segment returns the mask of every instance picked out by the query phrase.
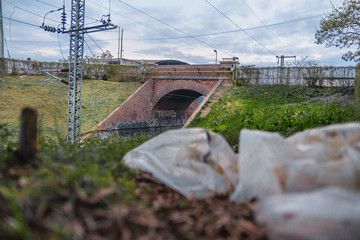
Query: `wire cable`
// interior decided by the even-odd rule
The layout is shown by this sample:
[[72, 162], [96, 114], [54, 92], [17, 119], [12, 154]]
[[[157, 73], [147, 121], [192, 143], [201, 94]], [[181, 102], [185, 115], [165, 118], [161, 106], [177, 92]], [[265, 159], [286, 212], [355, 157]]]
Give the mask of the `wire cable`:
[[[194, 35], [192, 36], [197, 37], [213, 36], [217, 35], [230, 34], [234, 33], [243, 32], [244, 30], [248, 31], [249, 30], [261, 29], [267, 27], [279, 26], [280, 25], [287, 24], [300, 21], [308, 20], [308, 19], [321, 17], [323, 15], [316, 15], [312, 16], [306, 17], [287, 21], [270, 24], [268, 24], [265, 26], [259, 26], [241, 29], [234, 30], [221, 32], [209, 33]], [[133, 39], [128, 39], [131, 40], [160, 40], [175, 39], [190, 38], [187, 36], [180, 36], [182, 37], [163, 38], [153, 38]]]
[[3, 18], [8, 20], [20, 23], [27, 25], [37, 27], [35, 28], [39, 28], [39, 25], [34, 24], [22, 21], [17, 19], [11, 18], [10, 18], [3, 16]]
[[9, 48], [7, 43], [7, 39], [5, 38], [4, 37], [6, 48], [7, 48], [8, 58], [11, 59], [11, 54], [10, 56]]
[[255, 38], [242, 28], [231, 19], [222, 12], [215, 6], [207, 0], [205, 0], [206, 2], [222, 15], [226, 18], [237, 27], [245, 33], [252, 39], [260, 45], [270, 53], [275, 56], [276, 56], [276, 54], [265, 46]]
[[200, 42], [205, 45], [212, 48], [213, 49], [217, 49], [217, 50], [222, 52], [229, 56], [233, 57], [233, 55], [223, 50], [213, 46], [191, 35], [161, 20], [139, 9], [134, 7], [127, 3], [121, 0], [117, 0], [121, 3], [122, 3], [127, 6], [157, 21], [165, 25], [170, 28], [179, 32], [195, 40]]
[[9, 31], [10, 41], [12, 41], [11, 26], [12, 28], [12, 15], [14, 14], [16, 7], [13, 7], [13, 10], [11, 14], [10, 15]]
[[[19, 20], [11, 18], [14, 12], [16, 8], [20, 9], [24, 11], [39, 17], [43, 18], [43, 16], [37, 14], [27, 10], [23, 8], [21, 8], [15, 5], [10, 3], [6, 0], [5, 1], [14, 6], [13, 11], [10, 17], [10, 18], [4, 17], [3, 18], [10, 20], [10, 22], [9, 31], [10, 31], [11, 23], [11, 21], [13, 21], [28, 25], [33, 26], [38, 28], [40, 26], [33, 24], [29, 23]], [[58, 7], [52, 4], [47, 3], [40, 0], [36, 0], [36, 1], [47, 5], [55, 8], [59, 9]], [[59, 36], [57, 36], [58, 40], [59, 49], [63, 59], [65, 59], [63, 54], [60, 42]], [[105, 53], [103, 50], [96, 41], [87, 34], [89, 37], [103, 53]], [[51, 20], [58, 23], [62, 23], [59, 21]], [[95, 19], [97, 23], [99, 21]], [[109, 6], [109, 11], [110, 9], [110, 4]], [[47, 20], [50, 20], [48, 17]], [[10, 32], [10, 36], [11, 36], [11, 32]], [[94, 55], [93, 52], [92, 54]], [[69, 10], [68, 12], [70, 12]], [[90, 19], [92, 19], [91, 17]], [[57, 35], [59, 35], [58, 33]]]
[[93, 38], [87, 33], [86, 34], [96, 45], [105, 55], [105, 52]]
[[[137, 24], [138, 24], [150, 29], [159, 33], [166, 36], [169, 36], [169, 39], [176, 39], [176, 37], [173, 37], [168, 34], [162, 32], [147, 25], [137, 21], [133, 19], [119, 13], [114, 11], [111, 11], [115, 14], [117, 14], [117, 15], [127, 19], [128, 20], [129, 20], [136, 23]], [[106, 8], [94, 1], [90, 0], [87, 0], [90, 2], [98, 6], [99, 7], [106, 9]], [[111, 29], [110, 31], [112, 31]]]
[[[247, 28], [228, 31], [209, 33], [194, 35], [192, 36], [197, 37], [213, 36], [220, 35], [229, 34], [241, 32], [245, 30], [247, 31], [250, 30], [261, 29], [266, 27], [270, 27], [282, 25], [300, 21], [302, 21], [314, 18], [322, 17], [322, 15], [313, 15], [315, 16], [310, 16], [281, 22], [270, 24], [265, 25], [267, 26], [259, 26]], [[178, 39], [191, 38], [188, 36], [181, 36], [177, 37], [149, 38], [139, 38], [127, 39], [130, 40], [136, 40], [140, 41], [147, 40], [163, 40]], [[12, 20], [18, 22], [29, 25], [37, 27], [40, 27], [37, 25], [33, 24], [21, 21], [22, 20], [13, 19], [12, 17]], [[109, 39], [105, 40], [97, 40], [97, 42], [110, 41], [118, 41], [118, 39]], [[42, 42], [46, 42], [51, 40], [37, 40], [35, 41]], [[30, 42], [32, 41], [26, 40], [22, 41], [18, 39], [19, 42]], [[149, 27], [145, 25], [135, 21], [137, 23], [146, 26], [144, 27]], [[10, 18], [4, 17], [2, 18], [10, 20]], [[155, 31], [157, 30], [155, 29], [150, 28]], [[161, 34], [163, 32], [157, 31]], [[16, 41], [18, 40], [15, 40], [12, 41]], [[117, 12], [112, 12], [115, 13]]]
[[110, 19], [111, 9], [111, 0], [109, 0], [109, 10], [108, 15], [109, 13], [109, 17]]
[[[181, 43], [192, 47], [194, 46], [186, 42], [179, 40], [181, 38], [175, 37], [174, 37], [166, 33], [160, 31], [147, 25], [137, 21], [133, 19], [119, 13], [114, 11], [111, 12], [117, 15], [127, 19], [128, 20], [129, 20], [136, 23], [137, 24], [141, 25], [147, 28], [157, 32], [165, 36], [168, 36], [168, 38], [163, 38], [166, 39], [172, 39], [177, 40]], [[104, 9], [107, 9], [101, 5], [100, 5], [96, 2], [91, 0], [87, 0], [90, 2]], [[117, 39], [113, 41], [118, 41]], [[110, 30], [110, 32], [112, 31], [114, 30]], [[101, 40], [104, 41], [106, 40]], [[99, 41], [101, 41], [100, 39]]]
[[60, 41], [59, 34], [57, 34], [58, 43], [61, 55], [65, 63], [65, 58], [63, 54], [61, 45]]
[[93, 53], [86, 40], [84, 38], [84, 41], [86, 45], [90, 51], [92, 55], [92, 57], [95, 57], [95, 54]]
[[[30, 11], [16, 5], [15, 5], [12, 3], [6, 0], [4, 1], [6, 2], [14, 7], [14, 9], [16, 8], [23, 11], [38, 17], [43, 18], [43, 16], [41, 15]], [[48, 18], [46, 19], [52, 21], [58, 23], [59, 23], [61, 22]]]
[[241, 0], [244, 4], [252, 13], [263, 25], [263, 26], [267, 28], [267, 29], [274, 37], [278, 39], [281, 44], [293, 55], [295, 55], [288, 47], [287, 45], [283, 43], [279, 37], [272, 31], [271, 30], [268, 26], [268, 25], [265, 24], [258, 16], [248, 4], [243, 0]]
[[[60, 8], [57, 6], [52, 4], [39, 0], [34, 0], [38, 2], [46, 5], [49, 6], [56, 8]], [[97, 22], [99, 22], [99, 20], [91, 17], [86, 16], [84, 17], [92, 20], [93, 20]], [[66, 10], [66, 12], [71, 13], [71, 12], [70, 10]], [[87, 23], [86, 25], [88, 25]]]

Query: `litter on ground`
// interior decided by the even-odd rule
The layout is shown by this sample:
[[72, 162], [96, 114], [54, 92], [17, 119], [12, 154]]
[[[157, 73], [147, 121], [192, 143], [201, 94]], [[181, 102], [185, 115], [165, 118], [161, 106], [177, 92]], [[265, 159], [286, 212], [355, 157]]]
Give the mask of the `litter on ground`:
[[286, 138], [276, 133], [253, 130], [244, 130], [240, 131], [239, 153], [235, 154], [224, 138], [205, 129], [196, 128], [192, 129], [170, 130], [154, 138], [124, 155], [124, 161], [128, 166], [148, 172], [165, 184], [187, 197], [193, 197], [201, 199], [208, 198], [218, 195], [229, 196], [230, 200], [239, 203], [243, 203], [253, 199], [258, 199], [257, 218], [259, 223], [264, 225], [268, 235], [272, 239], [356, 239], [360, 237], [360, 123], [348, 123], [303, 131]]

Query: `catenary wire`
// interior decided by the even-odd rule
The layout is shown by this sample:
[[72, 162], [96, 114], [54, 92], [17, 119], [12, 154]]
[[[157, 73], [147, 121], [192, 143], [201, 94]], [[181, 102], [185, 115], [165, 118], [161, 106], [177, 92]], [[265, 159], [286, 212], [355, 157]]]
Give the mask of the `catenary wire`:
[[121, 0], [118, 0], [118, 1], [131, 8], [161, 23], [167, 26], [172, 29], [177, 31], [195, 40], [200, 42], [205, 45], [212, 48], [212, 49], [216, 49], [219, 51], [223, 52], [223, 53], [232, 57], [234, 56], [224, 50], [220, 49], [209, 44], [191, 35], [173, 26], [155, 17], [137, 8]]
[[[143, 26], [159, 33], [165, 36], [169, 36], [168, 37], [167, 39], [171, 39], [178, 40], [180, 43], [185, 44], [189, 46], [194, 47], [194, 46], [186, 42], [179, 40], [179, 38], [178, 37], [174, 37], [166, 33], [160, 31], [147, 25], [137, 21], [133, 19], [123, 15], [115, 11], [112, 11], [112, 13], [117, 14], [117, 15], [127, 19], [128, 20], [129, 20]], [[106, 9], [106, 8], [100, 5], [94, 1], [90, 0], [89, 1], [98, 6], [102, 8]], [[111, 29], [110, 31], [112, 31]]]
[[63, 54], [61, 45], [60, 41], [59, 34], [57, 34], [58, 43], [61, 55], [64, 61], [65, 61], [65, 58]]
[[[230, 34], [245, 31], [265, 28], [265, 26], [257, 26], [255, 27], [245, 28], [241, 30], [240, 29], [228, 31], [219, 32], [209, 33], [194, 35], [192, 36], [197, 37], [214, 36], [219, 35]], [[295, 22], [307, 20], [309, 19], [321, 17], [323, 15], [313, 15], [315, 16], [311, 16], [280, 22], [271, 24], [267, 24], [267, 27], [279, 26], [280, 25], [287, 24]], [[189, 36], [182, 36], [178, 37], [172, 37], [164, 38], [166, 37], [160, 38], [139, 38], [127, 39], [130, 40], [163, 40], [176, 39], [189, 38]], [[33, 26], [38, 27], [38, 25], [32, 24], [15, 19], [11, 19], [14, 21]], [[116, 39], [110, 39], [106, 40], [97, 40], [98, 42], [105, 41], [119, 41]], [[37, 41], [42, 42], [46, 42], [50, 40], [48, 40], [42, 41], [44, 40], [35, 40]], [[29, 40], [28, 41], [25, 40], [20, 42], [33, 42]], [[5, 17], [3, 17], [3, 18], [11, 20], [9, 18]], [[137, 22], [135, 23], [142, 24], [138, 22]]]
[[287, 45], [283, 43], [281, 39], [268, 27], [268, 25], [263, 22], [253, 10], [244, 0], [241, 0], [244, 4], [252, 13], [267, 29], [274, 37], [278, 39], [281, 44], [293, 55], [295, 55], [288, 47]]
[[[43, 16], [41, 15], [28, 10], [13, 4], [13, 3], [10, 2], [6, 0], [4, 1], [11, 5], [15, 8], [16, 8], [23, 11], [38, 17], [43, 18]], [[58, 23], [60, 22], [49, 18], [46, 19], [54, 22]]]
[[[40, 26], [33, 24], [29, 23], [19, 20], [11, 18], [5, 17], [2, 18], [6, 19], [10, 21], [10, 24], [12, 20], [13, 21], [17, 22], [31, 26], [37, 27], [38, 28]], [[17, 6], [8, 2], [9, 1], [5, 0], [7, 2], [13, 6], [14, 6], [13, 13], [16, 7], [17, 8], [24, 11], [39, 17], [43, 18], [44, 17], [40, 15], [25, 9]], [[59, 34], [57, 34], [58, 43], [60, 51], [61, 54], [63, 59], [65, 59], [63, 54], [59, 38]], [[104, 52], [103, 50], [96, 41], [87, 34], [89, 37], [104, 54]], [[35, 0], [39, 2], [56, 8], [57, 6], [38, 0]], [[61, 22], [54, 20], [53, 20], [52, 21], [59, 23]], [[110, 4], [109, 6], [109, 11], [110, 9]], [[92, 54], [94, 53], [90, 50]], [[49, 18], [46, 19], [50, 20]], [[11, 16], [13, 14], [12, 12]], [[98, 22], [98, 21], [99, 20], [95, 21]], [[10, 35], [11, 37], [11, 32]], [[11, 25], [10, 26], [11, 28]]]
[[[52, 4], [39, 0], [34, 0], [36, 1], [43, 4], [56, 8], [58, 8], [58, 6]], [[84, 17], [87, 18], [97, 22], [99, 22], [99, 20], [95, 18], [87, 16]], [[66, 12], [71, 13], [71, 12], [70, 10], [66, 10]], [[91, 23], [87, 23], [86, 25], [90, 24]]]
[[85, 38], [84, 41], [86, 45], [90, 51], [93, 57], [95, 57], [95, 55], [92, 51], [87, 42]]
[[105, 52], [93, 38], [87, 33], [86, 34], [96, 45], [105, 55]]
[[4, 19], [8, 19], [7, 20], [16, 22], [24, 24], [31, 26], [35, 26], [33, 27], [39, 28], [39, 25], [34, 24], [26, 22], [12, 18], [10, 18], [3, 16]]
[[[136, 23], [137, 24], [141, 25], [152, 30], [164, 35], [169, 36], [169, 38], [174, 38], [175, 40], [175, 37], [172, 37], [169, 35], [151, 27], [147, 25], [137, 21], [133, 19], [119, 13], [112, 10], [112, 14], [113, 13], [117, 15], [127, 19], [131, 21]], [[94, 1], [91, 0], [87, 0], [90, 2], [98, 6], [99, 7], [106, 9], [106, 8]]]
[[242, 28], [226, 15], [222, 12], [215, 6], [207, 0], [204, 1], [206, 2], [222, 15], [226, 18], [237, 27], [241, 30], [252, 39], [260, 45], [266, 50], [273, 55], [275, 56], [278, 54], [276, 54], [272, 51], [269, 49], [255, 38]]
[[[240, 29], [228, 31], [219, 32], [211, 33], [207, 33], [203, 34], [193, 35], [195, 37], [200, 37], [211, 36], [229, 34], [236, 33], [250, 30], [261, 29], [267, 27], [279, 26], [280, 25], [287, 24], [300, 21], [308, 20], [308, 19], [321, 17], [323, 15], [315, 15], [313, 16], [305, 17], [292, 20], [275, 23], [271, 24], [267, 24], [266, 26], [259, 26], [247, 28]], [[145, 38], [139, 39], [141, 38], [129, 39], [130, 40], [162, 40], [173, 39], [190, 38], [187, 36], [180, 36], [182, 37], [163, 38]]]

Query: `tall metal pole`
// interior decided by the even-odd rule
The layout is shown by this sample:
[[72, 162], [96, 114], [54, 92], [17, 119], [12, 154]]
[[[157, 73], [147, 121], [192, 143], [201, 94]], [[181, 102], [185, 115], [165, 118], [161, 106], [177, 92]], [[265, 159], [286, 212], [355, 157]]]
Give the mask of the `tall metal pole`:
[[83, 63], [84, 41], [84, 31], [80, 30], [84, 28], [85, 4], [85, 0], [72, 0], [71, 16], [70, 39], [70, 52], [69, 75], [68, 108], [68, 119], [67, 123], [68, 127], [67, 136], [67, 140], [73, 143], [79, 141], [80, 141], [81, 119], [81, 106], [82, 84]]
[[123, 30], [122, 28], [121, 35], [121, 43], [120, 58], [120, 64], [122, 64], [122, 59], [123, 45]]
[[0, 57], [3, 58], [4, 56], [4, 41], [3, 30], [3, 26], [2, 9], [2, 0], [0, 0], [0, 55], [1, 55]]
[[121, 64], [120, 59], [120, 28], [119, 26], [118, 33], [118, 56], [119, 66]]

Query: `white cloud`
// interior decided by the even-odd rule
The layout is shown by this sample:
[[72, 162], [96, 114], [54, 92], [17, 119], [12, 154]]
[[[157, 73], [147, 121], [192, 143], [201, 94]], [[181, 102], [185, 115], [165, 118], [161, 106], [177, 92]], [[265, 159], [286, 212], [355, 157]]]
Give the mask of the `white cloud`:
[[[118, 24], [124, 31], [124, 57], [129, 58], [144, 59], [148, 58], [165, 59], [171, 58], [193, 63], [210, 63], [214, 61], [214, 49], [218, 49], [218, 60], [223, 57], [238, 56], [243, 64], [276, 64], [276, 59], [274, 55], [289, 54], [293, 53], [298, 56], [307, 56], [318, 60], [320, 64], [335, 65], [353, 64], [342, 61], [341, 56], [344, 50], [316, 45], [314, 36], [320, 17], [269, 27], [271, 32], [265, 27], [247, 31], [252, 37], [241, 31], [229, 34], [213, 35], [198, 37], [199, 41], [187, 36], [238, 30], [239, 29], [204, 0], [183, 0], [179, 1], [159, 0], [121, 0], [147, 14], [151, 17], [123, 4], [118, 0], [111, 0], [111, 16], [112, 22]], [[276, 1], [260, 0], [244, 0], [251, 10], [242, 1], [208, 0], [223, 13], [230, 18], [239, 26], [244, 29], [288, 21], [322, 14], [331, 9], [330, 0], [321, 0], [317, 1], [309, 0], [280, 0]], [[60, 53], [59, 46], [56, 34], [44, 32], [42, 29], [12, 21], [11, 26], [12, 42], [8, 42], [10, 52], [13, 57], [23, 58], [29, 57], [58, 61]], [[42, 0], [45, 4], [39, 1], [17, 0], [3, 0], [4, 17], [9, 17], [40, 26], [42, 22], [42, 16], [54, 8], [48, 5], [62, 6], [62, 0]], [[90, 34], [95, 43], [86, 35], [85, 55], [92, 55], [91, 51], [96, 55], [100, 55], [102, 50], [110, 50], [115, 57], [118, 51], [118, 30]], [[96, 24], [93, 19], [100, 19], [102, 15], [108, 14], [109, 0], [86, 0], [86, 23]], [[69, 35], [59, 35], [64, 54], [68, 54]], [[47, 16], [47, 23], [57, 25], [53, 20], [60, 21], [60, 12], [54, 12]], [[10, 22], [5, 19], [4, 33], [6, 38], [10, 40], [10, 33], [8, 29]], [[343, 0], [333, 0], [334, 5], [339, 5]], [[66, 0], [66, 6], [69, 11], [70, 0]], [[31, 44], [31, 50], [22, 46]], [[148, 40], [155, 38], [166, 38], [161, 40]], [[186, 37], [179, 39], [171, 39], [171, 37]], [[156, 21], [155, 18], [163, 22]], [[33, 43], [38, 40], [38, 44]]]

